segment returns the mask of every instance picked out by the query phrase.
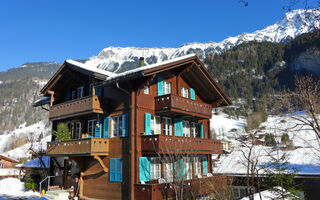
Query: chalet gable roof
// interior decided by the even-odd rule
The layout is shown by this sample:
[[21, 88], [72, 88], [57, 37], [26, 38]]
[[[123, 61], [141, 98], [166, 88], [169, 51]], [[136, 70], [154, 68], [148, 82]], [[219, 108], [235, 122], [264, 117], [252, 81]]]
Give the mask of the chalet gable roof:
[[67, 67], [74, 70], [86, 75], [97, 78], [103, 80], [107, 77], [117, 75], [114, 73], [110, 72], [106, 70], [101, 69], [84, 64], [77, 61], [72, 60], [68, 59], [69, 60], [66, 60], [52, 77], [42, 89], [41, 89], [40, 93], [44, 96], [47, 92], [48, 89], [60, 78], [59, 76], [63, 70], [64, 69]]

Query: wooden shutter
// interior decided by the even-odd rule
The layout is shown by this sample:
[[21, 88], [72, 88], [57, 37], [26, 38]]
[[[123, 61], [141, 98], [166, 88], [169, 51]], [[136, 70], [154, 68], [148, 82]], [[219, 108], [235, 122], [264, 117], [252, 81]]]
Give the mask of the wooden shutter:
[[128, 113], [126, 113], [122, 115], [122, 136], [128, 136], [128, 128], [129, 126]]
[[[95, 137], [97, 138], [101, 138], [101, 131], [102, 121], [99, 117], [98, 119], [94, 121], [95, 133]], [[96, 126], [97, 123], [99, 123], [99, 127]]]
[[65, 101], [69, 101], [70, 99], [70, 91], [67, 91], [66, 96], [66, 97]]
[[207, 175], [208, 173], [208, 163], [207, 158], [205, 155], [202, 159], [203, 169], [203, 175]]
[[115, 181], [120, 182], [122, 182], [122, 158], [116, 158], [115, 161]]
[[182, 180], [184, 177], [185, 173], [185, 169], [184, 162], [182, 158], [179, 159], [174, 162], [174, 171], [175, 171], [174, 175], [176, 180]]
[[203, 128], [203, 124], [201, 123], [199, 124], [200, 128], [200, 137], [203, 138], [204, 138]]
[[116, 163], [114, 162], [116, 162], [114, 158], [110, 158], [109, 161], [109, 171], [110, 169], [109, 176], [109, 180], [110, 182], [114, 182], [115, 180], [115, 169], [116, 165], [115, 167]]
[[109, 138], [110, 123], [110, 117], [106, 117], [104, 120], [104, 126], [103, 137], [105, 138]]
[[151, 114], [147, 113], [145, 113], [145, 135], [151, 135]]
[[163, 80], [159, 75], [157, 78], [157, 84], [158, 92], [158, 96], [160, 96], [164, 94]]
[[139, 157], [139, 178], [140, 182], [146, 182], [150, 181], [150, 162], [148, 158], [146, 157]]
[[193, 88], [190, 88], [190, 99], [195, 100], [195, 92]]
[[181, 118], [174, 118], [174, 135], [177, 136], [183, 136], [183, 122]]

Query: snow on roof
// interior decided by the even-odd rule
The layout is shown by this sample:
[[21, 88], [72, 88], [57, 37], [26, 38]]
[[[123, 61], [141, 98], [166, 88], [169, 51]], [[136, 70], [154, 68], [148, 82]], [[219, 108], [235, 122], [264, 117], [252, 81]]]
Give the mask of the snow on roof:
[[86, 64], [81, 63], [70, 59], [66, 60], [66, 62], [80, 68], [93, 72], [108, 76], [108, 77], [116, 75], [115, 73], [105, 70], [97, 68], [93, 66], [89, 66]]
[[24, 174], [22, 171], [21, 174], [19, 169], [11, 168], [1, 168], [0, 171], [0, 177], [3, 176], [13, 176], [24, 175]]
[[0, 162], [2, 159], [7, 161], [12, 162], [18, 163], [19, 161], [13, 158], [11, 158], [2, 154], [0, 154]]
[[131, 70], [126, 71], [122, 73], [117, 74], [113, 76], [110, 76], [106, 78], [106, 81], [110, 81], [118, 78], [126, 76], [143, 71], [144, 70], [150, 69], [156, 67], [164, 65], [181, 60], [195, 56], [197, 56], [194, 54], [190, 54], [183, 56], [172, 59], [167, 60], [162, 62], [160, 62], [145, 66], [136, 68]]
[[43, 98], [42, 98], [34, 102], [32, 105], [36, 107], [37, 106], [48, 104], [50, 103], [50, 97], [45, 97]]
[[[255, 192], [253, 200], [254, 199], [262, 200], [271, 200], [278, 199], [279, 197], [279, 195], [275, 193], [276, 189], [277, 191], [282, 190], [286, 192], [286, 193], [287, 197], [283, 200], [290, 200], [297, 199], [297, 196], [294, 195], [288, 192], [287, 193], [286, 190], [281, 188], [282, 187], [276, 186], [278, 187], [274, 187], [274, 189], [275, 191], [268, 190], [265, 190], [261, 192], [261, 199], [260, 198], [260, 197], [259, 193], [256, 193]], [[247, 197], [245, 197], [240, 200], [248, 200], [251, 198]]]
[[[42, 156], [42, 160], [43, 162], [43, 163], [40, 160], [39, 158], [36, 158], [25, 163], [20, 167], [25, 168], [49, 168], [50, 166], [50, 157], [46, 156]], [[44, 162], [45, 165], [44, 167], [43, 164]]]

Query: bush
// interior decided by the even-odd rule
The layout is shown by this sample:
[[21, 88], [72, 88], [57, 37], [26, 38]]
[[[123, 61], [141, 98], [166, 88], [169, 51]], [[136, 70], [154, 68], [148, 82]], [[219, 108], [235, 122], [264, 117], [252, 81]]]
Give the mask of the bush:
[[53, 131], [53, 135], [56, 136], [56, 140], [61, 141], [70, 140], [71, 138], [71, 132], [69, 130], [67, 125], [62, 123], [58, 125], [57, 131]]
[[24, 187], [29, 190], [34, 190], [36, 187], [36, 183], [34, 179], [32, 178], [30, 174], [27, 174], [26, 177], [26, 182], [24, 183]]

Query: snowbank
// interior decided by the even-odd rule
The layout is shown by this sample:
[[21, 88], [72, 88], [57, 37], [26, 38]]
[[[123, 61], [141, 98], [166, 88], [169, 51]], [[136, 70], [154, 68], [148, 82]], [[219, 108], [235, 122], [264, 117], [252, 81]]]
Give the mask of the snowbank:
[[39, 193], [31, 191], [26, 191], [26, 189], [24, 187], [24, 183], [19, 180], [20, 179], [12, 178], [5, 178], [7, 179], [0, 180], [0, 197], [13, 198], [15, 199], [20, 198], [37, 198], [39, 197]]

